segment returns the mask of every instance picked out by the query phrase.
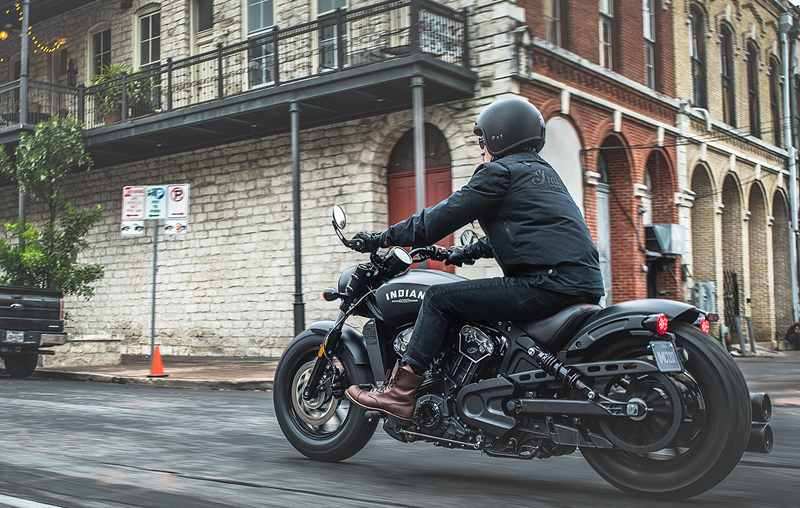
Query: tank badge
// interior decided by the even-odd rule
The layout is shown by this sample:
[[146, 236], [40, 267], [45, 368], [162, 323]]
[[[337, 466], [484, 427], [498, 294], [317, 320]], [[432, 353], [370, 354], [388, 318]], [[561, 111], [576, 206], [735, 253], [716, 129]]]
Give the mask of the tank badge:
[[424, 300], [425, 292], [422, 291], [403, 289], [393, 290], [386, 293], [386, 300], [392, 303], [402, 304], [411, 303], [417, 303]]

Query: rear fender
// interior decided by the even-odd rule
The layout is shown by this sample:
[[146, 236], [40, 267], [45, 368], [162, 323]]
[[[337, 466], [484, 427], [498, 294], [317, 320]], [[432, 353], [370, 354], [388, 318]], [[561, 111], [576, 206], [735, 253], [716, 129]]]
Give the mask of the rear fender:
[[[369, 358], [366, 347], [365, 338], [361, 332], [349, 325], [345, 324], [342, 329], [341, 338], [344, 344], [350, 351], [357, 365], [370, 365]], [[319, 334], [326, 335], [335, 322], [332, 320], [315, 321], [310, 325], [309, 329]]]
[[584, 326], [567, 345], [564, 349], [570, 356], [579, 354], [603, 338], [622, 331], [631, 330], [643, 330], [642, 321], [651, 315], [661, 313], [665, 314], [670, 321], [686, 322], [690, 324], [694, 323], [702, 312], [694, 306], [677, 301], [660, 299], [642, 299], [624, 302], [605, 308], [595, 314]]

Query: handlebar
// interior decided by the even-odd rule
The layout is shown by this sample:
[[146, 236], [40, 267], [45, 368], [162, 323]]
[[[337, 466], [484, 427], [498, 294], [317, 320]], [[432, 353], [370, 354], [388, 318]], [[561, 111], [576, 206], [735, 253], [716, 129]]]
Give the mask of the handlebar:
[[451, 253], [451, 249], [438, 245], [419, 247], [412, 249], [409, 253], [416, 263], [417, 262], [428, 260], [428, 259], [436, 261], [443, 261], [447, 260]]

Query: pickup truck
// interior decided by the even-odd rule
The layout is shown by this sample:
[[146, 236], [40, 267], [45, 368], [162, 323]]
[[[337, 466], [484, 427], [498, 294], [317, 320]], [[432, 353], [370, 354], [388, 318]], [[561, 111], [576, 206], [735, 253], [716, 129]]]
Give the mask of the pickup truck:
[[53, 355], [52, 346], [63, 345], [66, 341], [66, 335], [63, 331], [65, 310], [62, 290], [58, 290], [16, 286], [0, 286], [0, 356], [3, 360], [6, 372], [13, 378], [26, 378], [33, 374], [38, 364], [38, 354]]

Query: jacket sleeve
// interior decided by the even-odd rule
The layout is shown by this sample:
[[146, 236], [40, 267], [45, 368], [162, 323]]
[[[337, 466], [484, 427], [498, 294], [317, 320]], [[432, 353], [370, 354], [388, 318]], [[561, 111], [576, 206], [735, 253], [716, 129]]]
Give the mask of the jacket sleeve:
[[492, 258], [494, 255], [492, 247], [488, 237], [484, 236], [474, 243], [466, 247], [465, 248], [465, 252], [471, 259]]
[[467, 185], [436, 205], [429, 207], [390, 227], [381, 236], [381, 244], [387, 244], [407, 247], [433, 244], [470, 222], [476, 220], [492, 209], [506, 196], [510, 183], [510, 175], [509, 170], [497, 163], [487, 163], [478, 167]]

